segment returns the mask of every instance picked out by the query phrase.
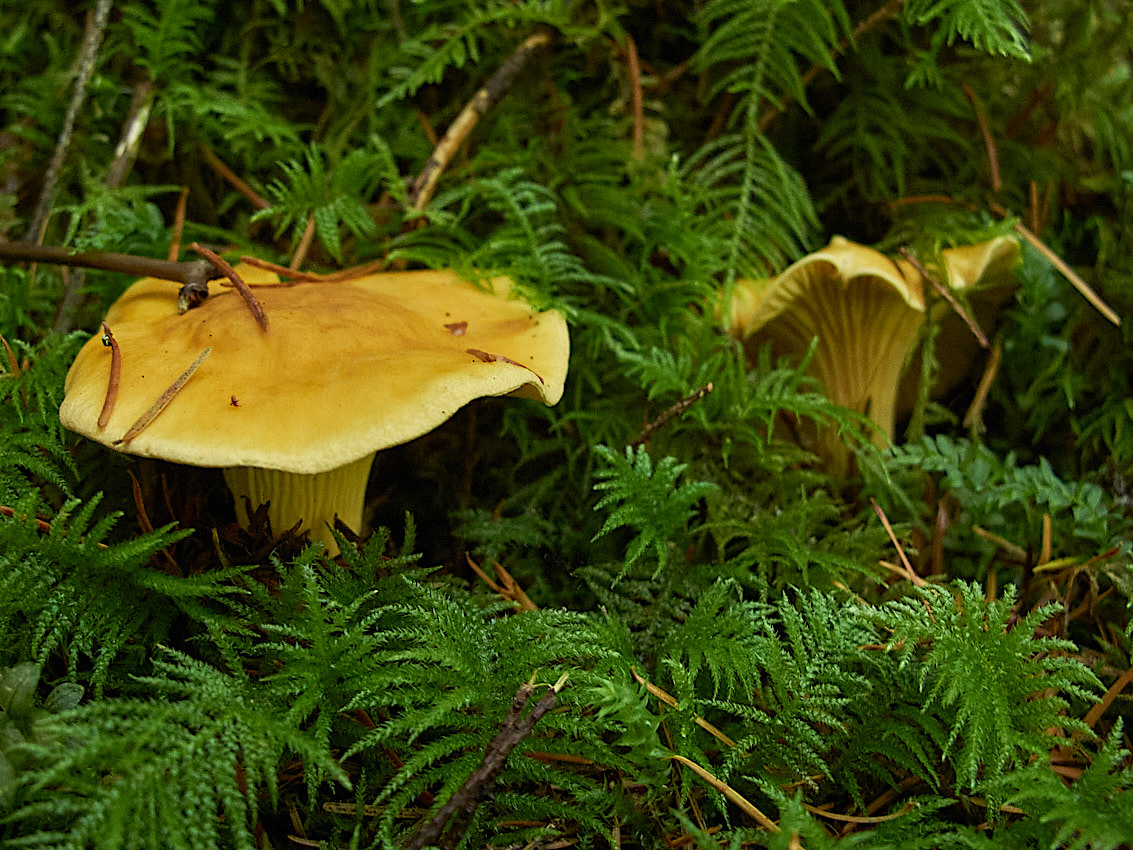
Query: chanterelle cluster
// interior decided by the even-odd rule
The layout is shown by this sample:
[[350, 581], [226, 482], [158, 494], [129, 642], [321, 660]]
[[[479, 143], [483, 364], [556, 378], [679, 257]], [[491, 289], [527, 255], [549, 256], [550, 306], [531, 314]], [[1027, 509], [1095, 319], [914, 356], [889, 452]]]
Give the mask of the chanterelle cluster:
[[[246, 523], [245, 496], [253, 507], [269, 502], [272, 527], [278, 533], [298, 523], [337, 552], [330, 528], [336, 516], [350, 528], [361, 530], [365, 486], [376, 451], [425, 435], [474, 398], [512, 394], [556, 404], [562, 394], [570, 349], [565, 319], [556, 311], [540, 312], [511, 295], [511, 280], [499, 276], [484, 290], [448, 271], [418, 271], [377, 274], [346, 281], [284, 284], [273, 274], [242, 266], [243, 273], [270, 320], [269, 330], [260, 330], [239, 293], [213, 280], [208, 298], [197, 308], [178, 314], [176, 285], [149, 278], [135, 282], [109, 310], [105, 320], [122, 352], [118, 397], [104, 428], [97, 426], [108, 388], [112, 353], [96, 335], [83, 347], [68, 374], [60, 415], [63, 426], [120, 451], [192, 465], [223, 468], [242, 523]], [[206, 347], [213, 351], [163, 411], [130, 440], [114, 445]]]
[[[875, 250], [836, 235], [827, 247], [800, 259], [774, 279], [738, 281], [730, 310], [730, 331], [754, 349], [770, 341], [775, 356], [806, 353], [814, 337], [819, 340], [808, 372], [822, 383], [830, 400], [867, 416], [882, 429], [878, 441], [889, 442], [894, 436], [902, 372], [925, 321], [927, 283], [915, 266], [903, 259], [894, 260]], [[1012, 270], [1020, 250], [1011, 237], [999, 237], [985, 243], [941, 251], [943, 285], [968, 292], [980, 316], [979, 291], [996, 291], [988, 303], [998, 305], [1016, 285]], [[832, 434], [819, 436], [819, 448], [836, 472], [846, 469], [846, 447]], [[975, 342], [965, 329], [944, 349], [963, 349], [965, 358], [974, 359]], [[932, 319], [955, 325], [960, 320], [948, 316], [950, 309], [942, 298]]]

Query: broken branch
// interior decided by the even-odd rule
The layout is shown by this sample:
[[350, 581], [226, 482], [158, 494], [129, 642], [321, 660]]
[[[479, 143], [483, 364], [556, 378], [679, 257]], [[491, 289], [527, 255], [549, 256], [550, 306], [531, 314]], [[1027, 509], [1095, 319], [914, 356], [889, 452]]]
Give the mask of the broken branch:
[[149, 277], [181, 283], [184, 287], [198, 285], [207, 288], [207, 282], [214, 270], [212, 264], [205, 260], [189, 262], [174, 262], [133, 255], [99, 251], [76, 251], [67, 247], [39, 245], [31, 242], [0, 242], [0, 261], [44, 263], [117, 272], [139, 277]]
[[[490, 790], [501, 773], [512, 750], [531, 733], [535, 725], [556, 703], [558, 693], [566, 683], [565, 675], [554, 684], [524, 718], [522, 714], [534, 691], [533, 680], [522, 685], [516, 693], [499, 732], [489, 745], [481, 763], [434, 816], [417, 831], [405, 845], [405, 850], [418, 850], [431, 845], [455, 847], [469, 824], [481, 797]], [[447, 831], [443, 839], [441, 837], [447, 826]]]

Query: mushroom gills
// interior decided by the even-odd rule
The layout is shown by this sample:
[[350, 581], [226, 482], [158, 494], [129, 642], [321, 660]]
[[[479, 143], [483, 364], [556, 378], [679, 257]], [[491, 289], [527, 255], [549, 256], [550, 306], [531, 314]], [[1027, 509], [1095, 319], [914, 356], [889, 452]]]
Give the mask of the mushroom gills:
[[254, 467], [232, 467], [223, 469], [225, 479], [234, 498], [238, 521], [246, 529], [249, 523], [248, 506], [253, 510], [266, 503], [272, 534], [279, 535], [301, 522], [299, 531], [308, 531], [312, 542], [323, 542], [332, 555], [338, 554], [338, 546], [332, 531], [336, 517], [351, 530], [361, 531], [366, 488], [375, 452], [330, 471], [309, 474]]

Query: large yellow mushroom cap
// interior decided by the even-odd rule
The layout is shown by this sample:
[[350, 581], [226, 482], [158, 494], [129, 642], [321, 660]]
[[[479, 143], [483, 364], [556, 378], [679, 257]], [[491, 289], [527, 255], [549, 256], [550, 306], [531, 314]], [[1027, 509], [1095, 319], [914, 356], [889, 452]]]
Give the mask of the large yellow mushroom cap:
[[347, 281], [281, 285], [275, 276], [244, 270], [271, 323], [266, 333], [259, 328], [238, 292], [213, 280], [208, 298], [197, 308], [178, 315], [176, 284], [153, 279], [138, 280], [110, 309], [105, 319], [120, 347], [122, 360], [119, 396], [105, 430], [96, 426], [108, 386], [111, 352], [96, 336], [83, 347], [70, 370], [60, 414], [63, 425], [108, 446], [117, 441], [207, 346], [213, 351], [166, 409], [121, 451], [209, 468], [247, 466], [301, 473], [323, 472], [427, 433], [476, 397], [521, 394], [552, 405], [561, 397], [570, 346], [565, 321], [557, 311], [538, 312], [522, 300], [510, 298], [510, 280], [493, 278], [488, 292], [448, 271], [416, 271], [378, 274]]
[[[447, 270], [376, 274], [347, 281], [281, 284], [274, 275], [241, 267], [269, 321], [262, 330], [238, 291], [212, 281], [208, 299], [180, 315], [175, 284], [153, 279], [138, 280], [110, 309], [105, 320], [122, 354], [118, 397], [104, 428], [98, 424], [110, 380], [112, 350], [95, 337], [83, 347], [68, 373], [60, 417], [64, 427], [128, 453], [198, 466], [223, 468], [242, 524], [249, 522], [246, 507], [268, 503], [272, 529], [278, 533], [301, 523], [334, 554], [338, 547], [330, 531], [336, 517], [361, 532], [365, 486], [374, 452], [425, 435], [475, 398], [513, 394], [555, 404], [562, 395], [569, 357], [569, 335], [561, 313], [537, 310], [512, 295], [511, 280], [497, 276], [483, 289]], [[164, 409], [140, 431], [132, 427], [207, 348], [212, 350]]]

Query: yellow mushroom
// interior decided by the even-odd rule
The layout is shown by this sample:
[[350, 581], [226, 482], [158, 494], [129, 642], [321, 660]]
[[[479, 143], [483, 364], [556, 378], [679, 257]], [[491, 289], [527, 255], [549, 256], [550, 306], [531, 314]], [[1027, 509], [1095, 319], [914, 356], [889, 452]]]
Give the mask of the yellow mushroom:
[[[738, 281], [730, 308], [729, 329], [753, 352], [770, 341], [774, 357], [805, 354], [815, 336], [820, 340], [807, 371], [820, 381], [831, 401], [867, 416], [880, 427], [875, 441], [885, 445], [894, 438], [902, 374], [925, 321], [927, 283], [908, 260], [893, 260], [879, 252], [836, 235], [827, 247], [799, 260], [774, 279]], [[1008, 279], [1018, 253], [1018, 244], [1006, 236], [982, 244], [942, 251], [942, 260], [951, 288], [971, 288], [992, 277], [998, 283]], [[849, 452], [834, 433], [822, 433], [817, 438], [819, 452], [826, 456], [832, 472], [841, 473], [848, 469]], [[936, 300], [932, 320], [942, 320], [952, 311], [942, 299]]]
[[[245, 496], [253, 507], [268, 503], [272, 528], [278, 533], [298, 523], [336, 553], [331, 527], [335, 517], [360, 532], [365, 491], [374, 453], [430, 432], [474, 398], [512, 394], [555, 404], [562, 395], [570, 349], [565, 319], [556, 311], [539, 312], [512, 294], [511, 280], [497, 276], [486, 291], [448, 271], [392, 272], [337, 282], [282, 284], [273, 274], [241, 267], [270, 321], [267, 332], [259, 328], [239, 293], [213, 280], [208, 298], [197, 308], [178, 314], [176, 285], [149, 278], [133, 283], [105, 316], [121, 351], [120, 389], [105, 429], [97, 426], [109, 380], [111, 352], [96, 336], [83, 347], [69, 371], [60, 415], [63, 426], [120, 451], [192, 465], [223, 468], [241, 522], [246, 525]], [[206, 347], [213, 351], [165, 408], [131, 440], [114, 445]]]

